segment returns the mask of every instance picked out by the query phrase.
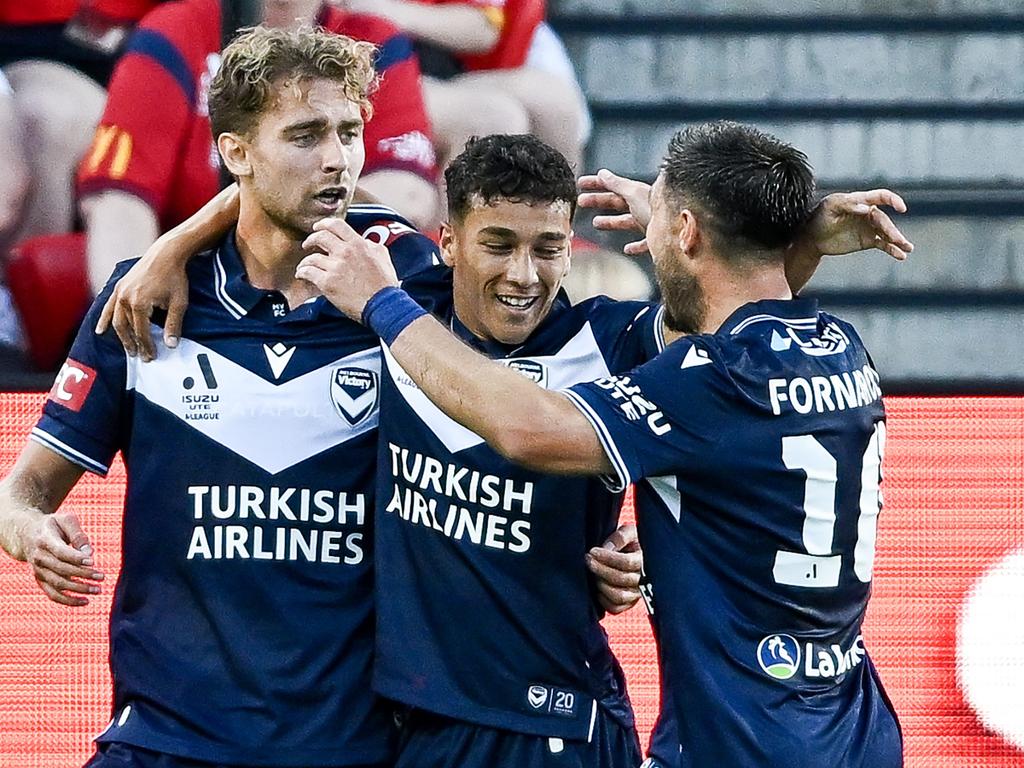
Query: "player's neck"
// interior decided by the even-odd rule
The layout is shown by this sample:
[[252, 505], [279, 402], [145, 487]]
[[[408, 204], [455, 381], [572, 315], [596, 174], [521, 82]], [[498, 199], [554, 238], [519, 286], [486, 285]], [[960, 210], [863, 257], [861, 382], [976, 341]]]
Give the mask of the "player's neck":
[[306, 253], [302, 248], [302, 238], [284, 230], [269, 219], [262, 210], [248, 210], [243, 200], [240, 206], [240, 212], [236, 232], [236, 238], [240, 257], [250, 284], [259, 289], [274, 290], [283, 294], [292, 309], [320, 293], [312, 285], [295, 277], [295, 269]]
[[740, 270], [732, 270], [723, 267], [720, 274], [706, 284], [705, 294], [708, 310], [701, 328], [702, 333], [715, 333], [736, 310], [748, 303], [765, 300], [787, 300], [793, 297], [791, 289], [786, 279], [784, 269], [781, 264]]

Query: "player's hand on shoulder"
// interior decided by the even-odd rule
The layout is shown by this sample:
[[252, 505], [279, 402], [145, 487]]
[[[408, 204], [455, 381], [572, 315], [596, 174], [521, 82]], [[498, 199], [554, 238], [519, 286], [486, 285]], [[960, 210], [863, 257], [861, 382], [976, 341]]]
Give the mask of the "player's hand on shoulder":
[[643, 567], [643, 556], [639, 544], [635, 525], [622, 525], [600, 547], [591, 548], [586, 557], [587, 566], [596, 578], [599, 602], [602, 608], [609, 613], [615, 615], [625, 612], [634, 606], [641, 597], [639, 586]]
[[156, 348], [152, 338], [150, 321], [155, 308], [166, 309], [166, 320], [164, 328], [164, 343], [171, 348], [176, 347], [181, 335], [184, 315], [188, 305], [188, 283], [183, 259], [173, 241], [166, 241], [161, 238], [148, 248], [145, 254], [117, 283], [103, 309], [95, 331], [102, 335], [111, 325], [129, 356], [141, 356], [145, 362], [156, 358]]
[[[578, 181], [580, 192], [577, 203], [579, 207], [619, 212], [613, 215], [604, 214], [595, 216], [593, 220], [594, 227], [599, 230], [636, 232], [644, 235], [651, 217], [650, 184], [617, 175], [606, 169], [602, 169], [595, 175], [584, 175]], [[623, 249], [626, 254], [639, 255], [648, 252], [646, 240], [642, 239], [628, 244]]]
[[316, 223], [312, 234], [304, 241], [303, 246], [310, 253], [298, 264], [295, 277], [309, 281], [337, 308], [353, 319], [360, 320], [364, 306], [372, 296], [385, 287], [398, 286], [399, 282], [388, 249], [382, 244], [365, 239], [341, 218], [328, 218]]
[[874, 248], [884, 251], [897, 260], [905, 260], [914, 246], [879, 206], [889, 207], [899, 213], [905, 213], [908, 207], [899, 195], [886, 188], [848, 193], [834, 193], [825, 197], [815, 209], [805, 231], [818, 253], [825, 255], [841, 255]]
[[101, 592], [99, 584], [105, 576], [93, 566], [92, 548], [78, 518], [71, 512], [57, 512], [42, 517], [22, 532], [21, 553], [32, 568], [33, 574], [42, 591], [54, 602], [69, 606], [84, 606], [90, 601], [84, 596]]

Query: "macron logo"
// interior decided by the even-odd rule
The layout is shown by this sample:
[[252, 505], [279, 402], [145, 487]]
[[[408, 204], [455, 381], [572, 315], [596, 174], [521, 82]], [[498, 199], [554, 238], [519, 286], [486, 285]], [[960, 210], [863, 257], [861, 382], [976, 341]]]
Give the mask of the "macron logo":
[[713, 363], [706, 351], [695, 346], [691, 346], [687, 352], [679, 368], [684, 369], [706, 365]]
[[263, 346], [266, 356], [275, 380], [279, 379], [287, 366], [297, 347], [287, 347], [282, 343], [279, 342], [272, 347], [265, 344]]

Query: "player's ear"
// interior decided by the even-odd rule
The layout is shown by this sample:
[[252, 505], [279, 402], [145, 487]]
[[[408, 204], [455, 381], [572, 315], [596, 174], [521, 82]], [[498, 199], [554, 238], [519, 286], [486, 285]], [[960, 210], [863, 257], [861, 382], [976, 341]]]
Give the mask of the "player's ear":
[[253, 173], [248, 151], [248, 145], [244, 138], [238, 134], [225, 132], [219, 135], [217, 139], [218, 150], [225, 166], [229, 173], [238, 178], [249, 176]]
[[454, 264], [454, 250], [456, 246], [455, 241], [456, 236], [453, 228], [450, 222], [442, 222], [440, 233], [439, 243], [442, 260], [447, 266], [452, 267]]
[[696, 251], [701, 238], [700, 228], [698, 219], [691, 209], [685, 208], [679, 214], [678, 227], [678, 243], [681, 253], [684, 255], [692, 256]]

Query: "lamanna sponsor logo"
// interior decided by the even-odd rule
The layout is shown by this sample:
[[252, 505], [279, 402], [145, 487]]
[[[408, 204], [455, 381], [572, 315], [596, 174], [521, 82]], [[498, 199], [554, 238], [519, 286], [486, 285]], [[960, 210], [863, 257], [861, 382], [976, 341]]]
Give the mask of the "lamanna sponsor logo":
[[757, 652], [758, 661], [763, 671], [773, 678], [784, 680], [792, 678], [797, 672], [799, 667], [800, 651], [797, 641], [791, 636], [787, 634], [776, 634], [764, 638], [759, 644]]
[[778, 680], [789, 680], [802, 671], [804, 680], [835, 679], [858, 667], [866, 654], [862, 636], [858, 634], [846, 649], [839, 643], [821, 644], [807, 641], [799, 642], [789, 634], [773, 634], [762, 639], [757, 648], [758, 663], [765, 673]]

